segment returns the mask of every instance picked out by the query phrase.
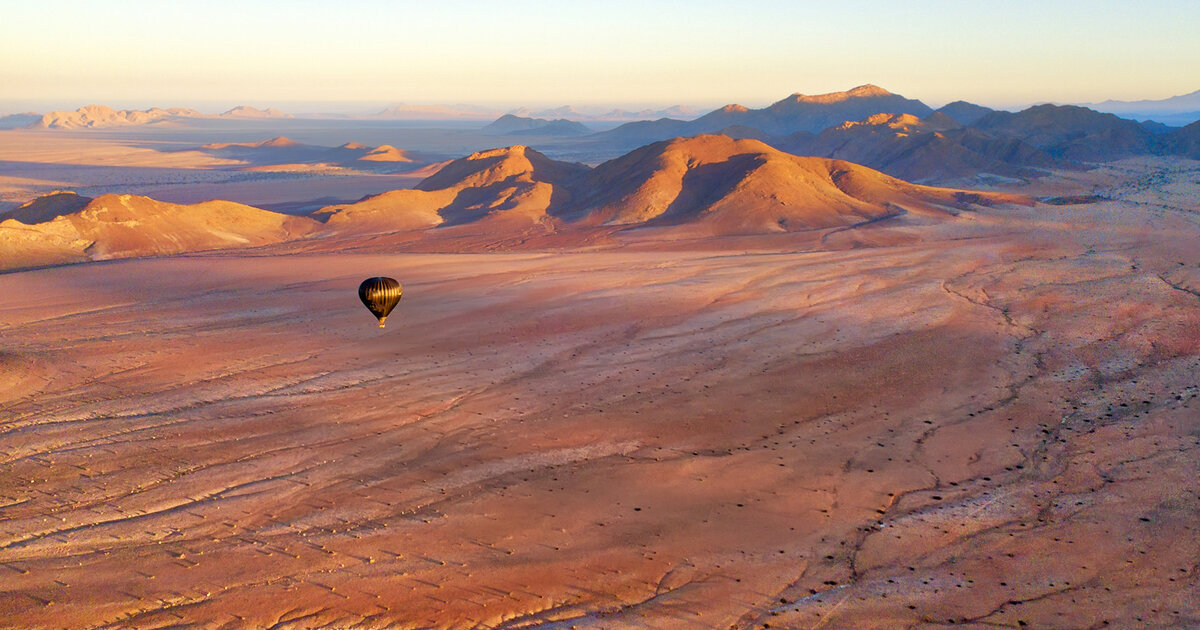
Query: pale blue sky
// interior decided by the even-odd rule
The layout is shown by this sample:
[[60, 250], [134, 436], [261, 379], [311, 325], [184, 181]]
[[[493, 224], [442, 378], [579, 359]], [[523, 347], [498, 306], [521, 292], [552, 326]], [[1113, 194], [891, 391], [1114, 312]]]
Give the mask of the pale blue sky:
[[1200, 89], [1200, 0], [1122, 1], [1027, 1], [913, 0], [906, 2], [744, 0], [740, 2], [624, 0], [584, 2], [526, 0], [417, 2], [351, 1], [108, 1], [0, 0], [0, 102], [69, 106], [95, 102], [124, 107], [319, 103], [475, 103], [497, 105], [626, 104], [715, 106], [733, 101], [758, 108], [794, 92], [816, 94], [871, 83], [934, 105], [961, 98], [995, 107], [1042, 101], [1069, 102], [1167, 97]]

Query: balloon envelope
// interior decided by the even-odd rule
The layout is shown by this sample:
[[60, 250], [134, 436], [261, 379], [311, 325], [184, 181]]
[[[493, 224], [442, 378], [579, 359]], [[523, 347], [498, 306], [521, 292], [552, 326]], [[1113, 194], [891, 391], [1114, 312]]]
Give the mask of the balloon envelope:
[[370, 312], [378, 318], [380, 328], [384, 327], [386, 318], [394, 308], [401, 298], [402, 294], [402, 288], [399, 282], [394, 279], [386, 277], [373, 277], [363, 281], [360, 285], [358, 291], [360, 299]]

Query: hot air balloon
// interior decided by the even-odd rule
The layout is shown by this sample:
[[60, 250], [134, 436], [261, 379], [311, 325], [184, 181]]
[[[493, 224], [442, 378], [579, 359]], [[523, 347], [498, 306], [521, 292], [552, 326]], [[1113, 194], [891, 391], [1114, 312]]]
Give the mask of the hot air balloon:
[[359, 286], [358, 293], [361, 300], [368, 310], [378, 318], [380, 328], [384, 328], [386, 318], [398, 303], [402, 295], [402, 288], [399, 282], [392, 278], [384, 277], [373, 277], [365, 280]]

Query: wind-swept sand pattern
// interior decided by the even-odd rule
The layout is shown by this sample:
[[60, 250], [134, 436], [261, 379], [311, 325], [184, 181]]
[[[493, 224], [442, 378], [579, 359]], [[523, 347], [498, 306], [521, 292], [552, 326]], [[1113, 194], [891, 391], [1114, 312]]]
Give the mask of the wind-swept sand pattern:
[[[891, 246], [837, 248], [886, 239], [886, 223], [830, 234], [827, 252], [609, 251], [490, 254], [215, 253], [43, 269], [0, 275], [0, 573], [0, 617], [6, 627], [592, 627], [797, 628], [1191, 626], [1200, 622], [1196, 401], [1200, 360], [1200, 271], [1195, 256], [1196, 214], [1183, 182], [1195, 172], [1177, 166], [1159, 199], [1148, 199], [1138, 176], [1108, 192], [1131, 200], [1078, 206], [988, 209], [956, 222], [911, 228]], [[357, 282], [374, 273], [401, 278], [406, 295], [383, 331], [355, 299]]]

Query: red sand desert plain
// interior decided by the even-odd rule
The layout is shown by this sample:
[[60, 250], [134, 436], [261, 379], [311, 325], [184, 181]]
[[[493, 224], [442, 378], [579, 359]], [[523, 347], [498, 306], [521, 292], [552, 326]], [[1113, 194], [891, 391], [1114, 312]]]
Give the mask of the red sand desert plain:
[[[0, 626], [15, 628], [1079, 628], [1200, 626], [1199, 409], [1200, 279], [1196, 161], [1135, 159], [1043, 180], [1038, 193], [1102, 192], [1108, 199], [1073, 205], [993, 205], [930, 221], [890, 221], [761, 237], [631, 230], [586, 243], [548, 240], [517, 252], [418, 252], [399, 241], [330, 239], [12, 271], [0, 277]], [[403, 281], [406, 295], [383, 330], [357, 301], [356, 285], [374, 274]]]

